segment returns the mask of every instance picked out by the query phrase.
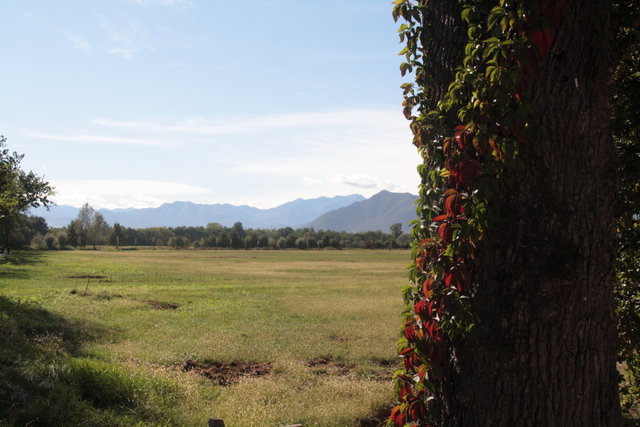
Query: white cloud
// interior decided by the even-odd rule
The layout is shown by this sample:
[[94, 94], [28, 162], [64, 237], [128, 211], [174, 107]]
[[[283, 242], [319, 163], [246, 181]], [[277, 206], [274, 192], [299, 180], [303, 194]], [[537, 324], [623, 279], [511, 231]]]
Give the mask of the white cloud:
[[183, 133], [207, 135], [217, 135], [245, 133], [263, 133], [270, 130], [313, 129], [315, 130], [340, 127], [346, 129], [358, 129], [367, 128], [380, 130], [387, 127], [386, 134], [390, 130], [395, 132], [402, 128], [408, 131], [408, 125], [406, 121], [398, 111], [372, 110], [348, 110], [346, 111], [310, 113], [296, 113], [273, 115], [253, 116], [232, 116], [216, 118], [210, 118], [196, 117], [168, 124], [151, 121], [127, 121], [98, 118], [94, 119], [93, 123], [104, 127], [134, 129], [141, 131], [157, 133]]
[[89, 142], [113, 144], [140, 145], [149, 146], [171, 146], [176, 144], [170, 142], [151, 139], [145, 139], [97, 135], [81, 134], [71, 134], [67, 135], [42, 133], [31, 133], [27, 136], [48, 140], [68, 142]]
[[321, 179], [320, 179], [309, 177], [304, 176], [303, 178], [302, 176], [302, 181], [306, 184], [311, 186], [314, 185], [318, 185], [323, 183], [324, 181]]
[[72, 47], [85, 53], [90, 53], [93, 49], [92, 44], [84, 37], [80, 35], [74, 33], [64, 28], [51, 27], [56, 31], [63, 35], [72, 46]]
[[338, 183], [360, 188], [377, 188], [379, 185], [379, 180], [374, 177], [363, 175], [347, 175], [337, 174], [333, 179]]
[[125, 59], [131, 59], [136, 54], [142, 51], [153, 51], [154, 49], [151, 45], [144, 41], [144, 37], [140, 30], [133, 25], [118, 25], [104, 20], [100, 25], [107, 33], [109, 41], [108, 47], [106, 48], [107, 52]]
[[192, 185], [162, 181], [146, 180], [56, 180], [52, 182], [56, 189], [55, 202], [60, 205], [80, 206], [86, 202], [97, 208], [116, 208], [135, 207], [139, 208], [159, 205], [166, 202], [178, 200], [188, 200], [192, 197], [209, 193], [209, 189]]

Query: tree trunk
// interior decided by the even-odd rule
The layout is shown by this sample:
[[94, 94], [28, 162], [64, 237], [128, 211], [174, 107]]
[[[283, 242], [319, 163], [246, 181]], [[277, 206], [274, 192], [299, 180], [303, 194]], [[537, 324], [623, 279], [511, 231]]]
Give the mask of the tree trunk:
[[[479, 250], [479, 268], [473, 302], [477, 320], [477, 341], [453, 344], [437, 400], [442, 414], [441, 425], [498, 426], [614, 426], [621, 424], [617, 387], [616, 356], [616, 334], [613, 307], [615, 240], [614, 234], [615, 154], [609, 127], [608, 86], [610, 75], [609, 17], [608, 4], [590, 0], [568, 1], [558, 8], [560, 19], [550, 51], [540, 59], [532, 92], [539, 132], [535, 139], [520, 145], [524, 166], [508, 179], [515, 184], [500, 202], [501, 225], [487, 232]], [[445, 38], [440, 43], [450, 46]]]

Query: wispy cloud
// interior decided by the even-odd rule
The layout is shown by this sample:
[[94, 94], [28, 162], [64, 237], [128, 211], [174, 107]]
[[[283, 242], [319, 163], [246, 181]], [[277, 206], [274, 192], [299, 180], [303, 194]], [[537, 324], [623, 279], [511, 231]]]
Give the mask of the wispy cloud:
[[334, 177], [335, 181], [339, 183], [344, 184], [355, 187], [362, 188], [376, 188], [378, 185], [378, 180], [373, 177], [362, 175], [345, 175], [339, 174]]
[[57, 27], [51, 27], [56, 31], [63, 35], [66, 40], [72, 45], [72, 47], [85, 53], [90, 53], [93, 49], [93, 45], [84, 37], [80, 35], [74, 33], [69, 30]]
[[143, 35], [140, 30], [131, 24], [127, 25], [115, 24], [104, 20], [100, 25], [107, 33], [109, 41], [107, 51], [112, 54], [120, 57], [124, 59], [130, 59], [139, 52], [146, 51], [154, 51], [153, 46], [146, 42]]
[[367, 189], [384, 189], [392, 191], [400, 187], [399, 184], [376, 177], [365, 175], [352, 175], [338, 174], [330, 179], [340, 184], [344, 184], [353, 187]]
[[43, 24], [53, 31], [61, 35], [70, 43], [72, 47], [85, 53], [90, 53], [93, 49], [93, 45], [87, 38], [72, 31], [67, 28], [62, 27], [48, 23], [38, 16], [29, 11], [25, 11], [23, 14], [26, 18], [36, 23]]
[[51, 183], [56, 187], [56, 204], [63, 205], [79, 206], [86, 202], [90, 203], [94, 208], [107, 208], [144, 207], [157, 206], [167, 201], [174, 200], [186, 200], [193, 196], [208, 194], [210, 190], [202, 187], [172, 182], [149, 180], [56, 180]]
[[393, 127], [396, 131], [400, 127], [408, 128], [406, 122], [397, 111], [373, 110], [350, 110], [346, 111], [310, 113], [298, 113], [256, 116], [234, 116], [218, 118], [211, 118], [196, 117], [169, 124], [150, 121], [127, 121], [97, 118], [92, 121], [93, 124], [113, 128], [133, 129], [146, 132], [159, 133], [184, 133], [210, 135], [260, 133], [276, 129], [293, 129], [341, 127], [348, 128], [370, 128]]
[[63, 135], [63, 134], [31, 133], [29, 133], [28, 136], [41, 139], [66, 142], [86, 142], [114, 144], [140, 145], [149, 146], [168, 146], [177, 145], [170, 142], [151, 139], [128, 138], [124, 137], [118, 137], [98, 135], [78, 134]]

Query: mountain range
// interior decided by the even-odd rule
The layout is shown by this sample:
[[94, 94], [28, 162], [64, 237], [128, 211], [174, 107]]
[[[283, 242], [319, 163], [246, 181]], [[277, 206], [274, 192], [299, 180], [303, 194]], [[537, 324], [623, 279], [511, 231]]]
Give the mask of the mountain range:
[[[310, 199], [298, 199], [270, 209], [261, 209], [244, 205], [238, 206], [227, 204], [200, 204], [189, 202], [177, 202], [167, 203], [155, 208], [102, 209], [98, 210], [109, 224], [117, 223], [130, 228], [194, 226], [204, 226], [209, 223], [215, 222], [229, 227], [239, 220], [245, 228], [277, 228], [289, 226], [293, 228], [311, 227], [317, 229], [354, 232], [382, 230], [387, 233], [391, 224], [401, 222], [406, 232], [408, 222], [415, 217], [414, 201], [418, 197], [407, 193], [395, 193], [383, 191], [367, 199], [358, 194]], [[49, 211], [43, 208], [32, 209], [30, 214], [44, 217], [50, 227], [60, 227], [68, 225], [78, 214], [79, 208], [61, 205], [51, 207]]]

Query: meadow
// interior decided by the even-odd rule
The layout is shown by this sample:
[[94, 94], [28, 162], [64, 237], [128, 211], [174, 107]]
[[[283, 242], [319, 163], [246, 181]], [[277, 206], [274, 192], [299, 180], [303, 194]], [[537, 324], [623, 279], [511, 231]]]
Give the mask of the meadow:
[[399, 364], [394, 344], [398, 337], [402, 305], [400, 290], [407, 282], [408, 251], [374, 250], [247, 251], [197, 250], [101, 250], [95, 251], [29, 251], [16, 253], [0, 264], [0, 380], [0, 425], [150, 425], [206, 425], [208, 418], [223, 418], [227, 426], [280, 426], [302, 423], [306, 426], [338, 426], [377, 425], [379, 416], [393, 402], [392, 374]]

